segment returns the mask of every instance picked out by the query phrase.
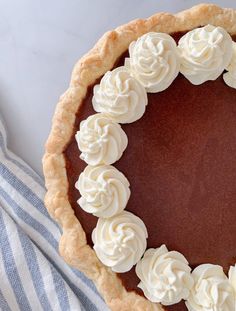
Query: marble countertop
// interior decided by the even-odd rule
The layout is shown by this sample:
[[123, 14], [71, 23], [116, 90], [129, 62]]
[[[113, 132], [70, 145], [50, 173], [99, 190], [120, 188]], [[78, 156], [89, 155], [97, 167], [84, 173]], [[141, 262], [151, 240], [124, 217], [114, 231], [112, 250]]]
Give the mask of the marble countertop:
[[[38, 172], [42, 175], [41, 159], [44, 151], [44, 144], [50, 130], [51, 120], [58, 98], [67, 88], [74, 63], [87, 51], [91, 48], [103, 33], [135, 18], [143, 18], [160, 11], [176, 12], [202, 2], [191, 0], [167, 0], [163, 1], [151, 0], [92, 0], [88, 1], [82, 0], [34, 0], [0, 0], [0, 113], [5, 121], [8, 132], [9, 148], [20, 156]], [[226, 7], [236, 8], [236, 0], [209, 1], [210, 2]]]

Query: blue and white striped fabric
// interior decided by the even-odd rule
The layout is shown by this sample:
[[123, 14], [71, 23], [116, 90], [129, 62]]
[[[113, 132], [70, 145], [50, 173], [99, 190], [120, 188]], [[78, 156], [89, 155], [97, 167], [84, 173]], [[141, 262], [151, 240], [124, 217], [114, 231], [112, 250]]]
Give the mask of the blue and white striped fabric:
[[93, 283], [86, 278], [83, 274], [67, 266], [58, 253], [58, 242], [60, 235], [60, 229], [56, 223], [51, 220], [44, 206], [43, 201], [45, 190], [42, 179], [25, 163], [19, 158], [7, 149], [6, 134], [2, 121], [0, 119], [0, 310], [5, 311], [54, 310], [59, 311], [100, 310], [104, 311], [108, 310], [104, 302], [97, 292]]

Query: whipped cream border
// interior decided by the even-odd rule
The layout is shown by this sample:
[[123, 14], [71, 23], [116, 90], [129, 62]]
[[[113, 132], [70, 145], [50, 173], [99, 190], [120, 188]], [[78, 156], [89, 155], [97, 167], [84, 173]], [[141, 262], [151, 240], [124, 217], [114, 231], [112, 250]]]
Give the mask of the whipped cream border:
[[[173, 39], [169, 34], [151, 32], [139, 37], [137, 41], [131, 42], [129, 49], [131, 57], [125, 60], [124, 70], [128, 72], [133, 79], [132, 88], [124, 81], [119, 81], [119, 77], [115, 79], [115, 84], [110, 78], [108, 87], [103, 79], [103, 86], [100, 90], [100, 97], [106, 100], [106, 105], [99, 107], [97, 111], [102, 108], [102, 115], [122, 130], [119, 123], [131, 123], [141, 118], [147, 104], [147, 96], [143, 90], [147, 92], [159, 92], [163, 91], [171, 85], [180, 72], [193, 84], [196, 85], [203, 83], [209, 80], [215, 80], [226, 70], [227, 72], [223, 74], [223, 80], [229, 86], [236, 89], [236, 44], [225, 30], [221, 27], [216, 27], [211, 25], [207, 25], [187, 32], [179, 41], [178, 46], [173, 45]], [[168, 258], [168, 264], [176, 265], [176, 257], [185, 259], [184, 264], [188, 266], [188, 261], [180, 253], [173, 251], [169, 251], [164, 245], [157, 249], [148, 249], [145, 253], [143, 249], [144, 257], [137, 262], [136, 269], [138, 276], [142, 275], [142, 279], [146, 280], [152, 276], [141, 273], [139, 267], [148, 254], [155, 257], [156, 251], [165, 249], [166, 257], [170, 254], [177, 254], [172, 258]], [[201, 275], [194, 281], [195, 271], [205, 270], [214, 265], [207, 264], [203, 264], [194, 269], [190, 276], [193, 276], [194, 283], [192, 289], [196, 285], [195, 292], [182, 298], [186, 301], [186, 305], [189, 311], [205, 311], [204, 306], [192, 306], [187, 299], [199, 298], [200, 293], [196, 283], [200, 279], [203, 283]], [[229, 277], [224, 275], [228, 287], [234, 294], [234, 307], [236, 311], [236, 265], [229, 268]], [[106, 211], [106, 215], [99, 213], [98, 224], [106, 219], [106, 221], [127, 212], [122, 209], [117, 208], [117, 213], [110, 213]], [[176, 303], [176, 297], [166, 303], [166, 294], [163, 299], [159, 297], [157, 301], [165, 305], [171, 305]], [[127, 138], [123, 145], [118, 152], [117, 160], [121, 156], [128, 143]], [[91, 166], [95, 168], [102, 163], [102, 159], [96, 160], [96, 156]], [[114, 119], [114, 114], [110, 113], [118, 108], [122, 109], [122, 113]], [[214, 272], [210, 282], [214, 288], [214, 281], [217, 285], [217, 274], [214, 278]], [[89, 149], [91, 145], [88, 140], [86, 147], [89, 153], [93, 154], [93, 150]], [[137, 104], [144, 99], [142, 112]], [[127, 266], [131, 269], [135, 262], [131, 263], [128, 262]], [[150, 301], [150, 293], [146, 294], [144, 289], [144, 294]], [[115, 244], [115, 241], [107, 241], [108, 245]], [[132, 107], [125, 108], [125, 104], [130, 104], [131, 101]], [[167, 285], [167, 297], [168, 295], [168, 288], [172, 288], [172, 284]], [[95, 85], [94, 91], [98, 91], [99, 85]], [[127, 260], [125, 252], [122, 256], [123, 260]], [[107, 143], [114, 143], [114, 138], [112, 142], [107, 137]], [[217, 292], [210, 293], [209, 299]], [[109, 72], [111, 76], [117, 68]], [[138, 85], [133, 87], [136, 79]], [[136, 216], [129, 212], [131, 218]], [[100, 257], [103, 264], [108, 265]], [[93, 98], [93, 105], [97, 99]], [[219, 265], [216, 270], [222, 269]], [[116, 107], [117, 102], [121, 107]], [[213, 306], [218, 309], [218, 304]], [[151, 258], [151, 262], [153, 265], [153, 259]], [[95, 252], [98, 247], [94, 248]], [[119, 144], [123, 143], [119, 140]], [[173, 276], [176, 274], [172, 272]]]

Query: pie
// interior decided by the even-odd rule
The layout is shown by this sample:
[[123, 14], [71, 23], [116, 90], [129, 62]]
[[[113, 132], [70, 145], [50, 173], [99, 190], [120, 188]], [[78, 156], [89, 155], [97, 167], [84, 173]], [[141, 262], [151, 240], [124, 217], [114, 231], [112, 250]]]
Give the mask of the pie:
[[47, 191], [45, 203], [50, 215], [59, 222], [63, 231], [59, 246], [61, 254], [67, 263], [79, 269], [92, 279], [111, 310], [148, 310], [233, 311], [236, 305], [236, 124], [236, 11], [232, 9], [222, 9], [214, 5], [202, 4], [177, 14], [159, 13], [145, 20], [135, 20], [105, 34], [89, 52], [75, 65], [68, 90], [61, 96], [53, 118], [52, 129], [47, 141], [43, 164]]

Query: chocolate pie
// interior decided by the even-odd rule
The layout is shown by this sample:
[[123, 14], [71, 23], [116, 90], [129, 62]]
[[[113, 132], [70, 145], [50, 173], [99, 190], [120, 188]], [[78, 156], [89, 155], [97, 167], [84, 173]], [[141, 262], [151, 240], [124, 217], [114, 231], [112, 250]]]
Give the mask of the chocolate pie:
[[47, 191], [45, 203], [50, 215], [60, 223], [63, 232], [60, 242], [60, 252], [66, 262], [84, 272], [95, 284], [111, 310], [184, 310], [197, 311], [236, 310], [236, 106], [236, 10], [222, 9], [214, 5], [199, 5], [175, 15], [160, 13], [145, 20], [136, 20], [107, 33], [97, 43], [74, 67], [69, 88], [61, 97], [56, 109], [43, 161]]

